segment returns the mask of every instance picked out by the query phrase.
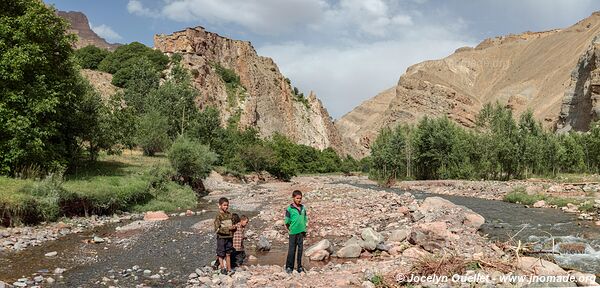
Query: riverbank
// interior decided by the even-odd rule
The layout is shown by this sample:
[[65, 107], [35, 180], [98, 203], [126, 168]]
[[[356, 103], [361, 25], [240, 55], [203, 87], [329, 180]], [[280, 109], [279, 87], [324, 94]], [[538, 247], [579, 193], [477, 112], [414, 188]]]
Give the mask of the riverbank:
[[[523, 256], [516, 242], [492, 242], [478, 231], [485, 219], [474, 212], [437, 197], [418, 199], [411, 193], [393, 193], [354, 185], [350, 183], [374, 183], [358, 176], [306, 176], [293, 178], [292, 182], [240, 183], [213, 173], [205, 182], [205, 186], [211, 191], [194, 213], [179, 215], [132, 232], [124, 228], [138, 221], [108, 224], [95, 233], [105, 242], [98, 244], [85, 241], [93, 238], [94, 232], [85, 231], [15, 253], [10, 252], [10, 258], [0, 270], [0, 275], [12, 275], [2, 280], [35, 285], [34, 277], [50, 278], [60, 285], [89, 287], [102, 285], [109, 286], [146, 287], [150, 286], [229, 287], [297, 286], [328, 287], [423, 284], [407, 281], [412, 276], [448, 275], [467, 276], [478, 275], [480, 280], [467, 282], [481, 286], [487, 281], [503, 285], [511, 282], [503, 278], [513, 275], [580, 275], [550, 263]], [[212, 220], [220, 197], [230, 197], [231, 211], [252, 215], [248, 232], [247, 253], [252, 256], [249, 265], [230, 276], [217, 275], [205, 266], [213, 260], [215, 240], [212, 230]], [[310, 256], [323, 261], [311, 261], [305, 256], [304, 265], [308, 272], [288, 275], [282, 269], [288, 239], [283, 224], [283, 209], [290, 203], [291, 191], [296, 189], [303, 191], [310, 218], [305, 251], [312, 245], [321, 243]], [[268, 240], [272, 246], [271, 251], [258, 253], [255, 249], [261, 236]], [[57, 251], [58, 258], [47, 257], [43, 254]], [[64, 269], [59, 276], [52, 274], [56, 268]], [[432, 286], [438, 285], [425, 279]], [[575, 286], [575, 280], [567, 282]], [[21, 282], [17, 278], [29, 279]]]

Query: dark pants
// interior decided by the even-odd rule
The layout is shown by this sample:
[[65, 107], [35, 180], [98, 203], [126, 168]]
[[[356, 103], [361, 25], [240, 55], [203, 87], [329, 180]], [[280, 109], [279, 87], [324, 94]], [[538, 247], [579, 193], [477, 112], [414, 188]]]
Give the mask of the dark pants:
[[294, 267], [294, 258], [296, 255], [297, 268], [302, 268], [302, 262], [301, 264], [303, 253], [303, 242], [305, 233], [298, 233], [300, 234], [289, 235], [289, 242], [287, 258], [286, 263], [286, 268], [293, 269]]
[[235, 251], [233, 252], [231, 261], [232, 263], [232, 267], [239, 267], [244, 264], [246, 256], [245, 251], [241, 250], [243, 251]]

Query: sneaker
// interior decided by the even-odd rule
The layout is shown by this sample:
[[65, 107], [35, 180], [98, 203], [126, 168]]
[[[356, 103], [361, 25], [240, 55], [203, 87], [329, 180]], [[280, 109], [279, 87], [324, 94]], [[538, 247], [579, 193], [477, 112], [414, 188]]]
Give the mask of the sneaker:
[[227, 270], [224, 268], [222, 269], [221, 270], [221, 274], [226, 275], [227, 274]]
[[293, 270], [294, 269], [287, 267], [289, 268], [284, 269], [286, 270], [286, 273], [291, 274]]
[[303, 267], [299, 267], [298, 269], [297, 267], [297, 272], [300, 273], [305, 272], [304, 268]]

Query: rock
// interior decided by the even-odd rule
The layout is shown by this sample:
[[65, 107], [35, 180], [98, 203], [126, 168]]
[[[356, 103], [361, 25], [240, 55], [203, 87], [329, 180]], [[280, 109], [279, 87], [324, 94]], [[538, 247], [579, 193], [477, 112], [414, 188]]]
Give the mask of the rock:
[[547, 204], [546, 203], [544, 200], [540, 200], [536, 202], [533, 205], [534, 208], [541, 208], [546, 207]]
[[361, 241], [359, 245], [362, 248], [369, 251], [375, 251], [378, 244], [374, 241]]
[[558, 248], [559, 252], [565, 254], [581, 254], [585, 253], [586, 248], [586, 244], [584, 243], [559, 243]]
[[161, 279], [161, 276], [159, 274], [155, 274], [149, 277], [149, 278], [154, 280]]
[[598, 286], [599, 284], [595, 282], [596, 278], [596, 275], [587, 273], [584, 273], [577, 271], [571, 273], [572, 276], [575, 277], [575, 282], [576, 282], [578, 286]]
[[249, 255], [248, 258], [249, 261], [257, 261], [257, 257], [256, 257], [253, 255]]
[[23, 282], [15, 282], [14, 281], [13, 286], [20, 287], [27, 287], [27, 284]]
[[44, 279], [44, 277], [40, 275], [39, 275], [35, 277], [34, 276], [33, 280], [38, 283], [43, 281]]
[[542, 259], [531, 257], [520, 257], [519, 260], [520, 260], [517, 264], [517, 268], [521, 270], [526, 273], [533, 273], [537, 275], [566, 275], [567, 272], [556, 264]]
[[198, 276], [198, 274], [194, 273], [190, 273], [192, 274], [189, 274], [188, 278], [191, 279], [199, 277]]
[[317, 250], [309, 256], [309, 259], [313, 261], [321, 261], [329, 258], [330, 253], [326, 250]]
[[52, 257], [57, 256], [58, 253], [55, 251], [47, 253], [44, 255], [47, 257]]
[[383, 235], [373, 229], [369, 227], [369, 228], [362, 229], [361, 236], [364, 241], [373, 242], [376, 244], [380, 243], [384, 241], [384, 239]]
[[415, 260], [417, 260], [421, 258], [430, 256], [430, 253], [427, 252], [420, 248], [416, 247], [411, 247], [406, 249], [402, 252], [402, 256], [407, 258], [411, 258]]
[[55, 279], [51, 277], [47, 277], [49, 278], [46, 278], [46, 282], [49, 284], [53, 284], [55, 281]]
[[388, 245], [384, 243], [380, 243], [378, 244], [377, 244], [375, 249], [381, 251], [386, 251], [386, 252], [390, 250], [391, 249], [390, 245]]
[[356, 245], [362, 246], [362, 240], [355, 236], [352, 236], [351, 238], [346, 241], [343, 245], [343, 246]]
[[407, 239], [407, 240], [410, 244], [417, 245], [427, 240], [427, 237], [423, 232], [416, 230], [410, 233]]
[[405, 229], [400, 229], [402, 230], [393, 230], [390, 235], [388, 239], [388, 241], [395, 242], [401, 242], [405, 240], [408, 236], [410, 234], [409, 230]]
[[166, 220], [170, 217], [163, 211], [149, 211], [144, 214], [144, 221], [161, 221]]
[[419, 211], [424, 214], [426, 214], [430, 211], [436, 211], [446, 209], [455, 208], [458, 206], [448, 200], [444, 199], [440, 197], [427, 197], [419, 207]]
[[152, 271], [147, 269], [143, 271], [143, 275], [146, 276], [150, 276], [152, 272], [150, 272]]
[[190, 210], [186, 210], [185, 215], [186, 216], [193, 216], [195, 213], [194, 212]]
[[422, 212], [416, 211], [410, 214], [410, 218], [412, 222], [416, 222], [424, 218], [425, 217]]
[[65, 269], [63, 268], [55, 268], [53, 272], [53, 274], [55, 274], [59, 275], [65, 272]]
[[403, 214], [406, 215], [410, 213], [410, 209], [409, 208], [405, 206], [402, 206], [398, 208], [398, 212]]
[[363, 281], [361, 285], [361, 287], [366, 288], [375, 288], [375, 286], [372, 282], [368, 281]]
[[336, 256], [340, 258], [355, 258], [359, 257], [362, 250], [361, 246], [354, 244], [352, 244], [344, 247], [337, 251]]
[[199, 277], [198, 279], [200, 283], [207, 284], [212, 282], [210, 278], [205, 276], [203, 277]]
[[313, 254], [321, 250], [329, 250], [331, 246], [331, 244], [329, 240], [328, 239], [324, 239], [322, 240], [308, 248], [304, 254], [308, 257], [310, 258], [312, 254]]
[[267, 238], [265, 236], [261, 235], [257, 244], [257, 250], [260, 251], [269, 251], [271, 248], [271, 244]]
[[[201, 221], [200, 221], [192, 225], [192, 229], [206, 232], [211, 231], [214, 229], [214, 220], [212, 219], [206, 219]], [[250, 237], [247, 232], [245, 236]]]
[[470, 211], [466, 211], [464, 217], [465, 215], [465, 221], [464, 219], [463, 224], [474, 229], [475, 230], [479, 230], [481, 226], [485, 223], [485, 218], [482, 216], [474, 212]]
[[561, 208], [564, 211], [568, 213], [579, 213], [578, 206], [568, 202], [566, 206]]
[[92, 242], [95, 243], [101, 243], [105, 242], [105, 239], [100, 237], [94, 236]]

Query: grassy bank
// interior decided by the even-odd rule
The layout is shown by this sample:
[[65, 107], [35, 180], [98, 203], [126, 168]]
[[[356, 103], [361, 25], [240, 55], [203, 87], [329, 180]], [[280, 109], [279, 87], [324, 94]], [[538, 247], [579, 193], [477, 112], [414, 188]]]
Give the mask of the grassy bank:
[[590, 201], [585, 199], [556, 197], [543, 194], [527, 194], [524, 188], [517, 188], [510, 193], [505, 195], [503, 199], [504, 201], [512, 203], [518, 203], [526, 205], [532, 205], [538, 201], [543, 200], [549, 205], [553, 205], [558, 207], [562, 207], [567, 206], [568, 203], [574, 204], [579, 206], [579, 210], [584, 211], [590, 211], [594, 210], [593, 204], [593, 200]]
[[34, 224], [43, 221], [52, 221], [62, 216], [89, 215], [93, 214], [102, 215], [127, 211], [138, 212], [153, 210], [162, 210], [171, 211], [192, 208], [196, 203], [196, 196], [190, 187], [178, 185], [170, 180], [171, 171], [168, 160], [163, 156], [150, 157], [141, 155], [139, 151], [127, 151], [122, 155], [104, 155], [96, 162], [88, 165], [84, 165], [64, 176], [60, 175], [54, 175], [43, 180], [27, 180], [0, 177], [0, 213], [2, 225]]

